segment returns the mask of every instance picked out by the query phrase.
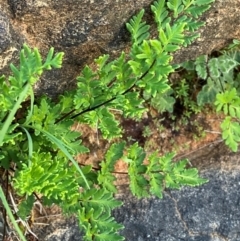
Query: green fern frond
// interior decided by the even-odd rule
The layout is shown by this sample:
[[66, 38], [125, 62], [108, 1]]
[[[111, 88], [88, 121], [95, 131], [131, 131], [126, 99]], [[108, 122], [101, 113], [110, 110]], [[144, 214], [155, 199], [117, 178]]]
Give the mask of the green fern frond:
[[225, 115], [229, 115], [234, 118], [236, 118], [234, 117], [240, 118], [240, 98], [237, 93], [237, 90], [234, 88], [230, 89], [232, 90], [227, 91], [217, 94], [215, 103], [216, 109], [217, 112], [222, 111], [223, 111]]
[[240, 98], [237, 93], [237, 90], [234, 88], [229, 91], [226, 91], [222, 93], [217, 94], [215, 104], [217, 113], [218, 112], [223, 111], [226, 117], [225, 118], [223, 122], [221, 123], [222, 135], [223, 140], [225, 140], [225, 144], [230, 147], [232, 151], [236, 152], [238, 149], [238, 144], [240, 140], [240, 127], [239, 123], [234, 120], [240, 120]]
[[[126, 90], [128, 89], [134, 84], [135, 80], [132, 75], [133, 73], [131, 68], [129, 64], [126, 60], [126, 55], [123, 51], [119, 58], [115, 60], [111, 66], [112, 70], [114, 70], [116, 73], [116, 77], [117, 81], [116, 83], [120, 84], [120, 86], [121, 88]], [[119, 94], [120, 91], [116, 92], [113, 94]]]
[[197, 30], [201, 27], [205, 25], [205, 23], [203, 21], [195, 20], [192, 18], [185, 16], [184, 15], [185, 19], [183, 21], [187, 23], [185, 29], [188, 31], [193, 32]]
[[161, 157], [158, 156], [156, 152], [152, 154], [148, 157], [148, 164], [144, 166], [143, 161], [145, 157], [145, 154], [141, 147], [135, 144], [128, 149], [129, 153], [123, 160], [128, 164], [128, 172], [130, 180], [130, 188], [132, 193], [138, 197], [145, 197], [149, 196], [149, 193], [158, 197], [161, 198], [163, 197], [163, 192], [165, 188], [173, 188], [178, 189], [184, 186], [196, 186], [201, 185], [207, 182], [207, 179], [201, 178], [198, 174], [198, 170], [194, 168], [186, 168], [187, 163], [188, 165], [188, 160], [182, 160], [178, 162], [174, 162], [173, 159], [176, 153], [168, 153]]
[[84, 228], [85, 233], [84, 240], [89, 241], [94, 240], [98, 241], [119, 240], [124, 240], [124, 238], [118, 234], [119, 230], [123, 228], [123, 226], [117, 223], [111, 215], [110, 211], [108, 209], [107, 211], [99, 207], [97, 209], [86, 207], [82, 207], [84, 208], [79, 209], [78, 213], [79, 225]]
[[153, 1], [155, 2], [151, 5], [151, 9], [154, 15], [155, 21], [157, 23], [158, 27], [158, 29], [161, 28], [165, 28], [166, 24], [171, 22], [171, 18], [169, 16], [169, 11], [167, 10], [165, 0], [161, 0], [163, 1]]
[[95, 189], [91, 188], [93, 189], [86, 190], [82, 193], [81, 194], [80, 200], [85, 206], [85, 204], [97, 209], [99, 207], [101, 207], [105, 209], [106, 210], [113, 209], [119, 207], [122, 203], [123, 202], [114, 199], [113, 197], [113, 193], [109, 192], [102, 188], [103, 189]]
[[55, 68], [60, 68], [62, 63], [63, 53], [59, 53], [53, 58], [52, 58], [54, 50], [52, 47], [49, 52], [45, 63], [43, 65], [41, 56], [39, 52], [36, 48], [32, 51], [26, 44], [24, 44], [20, 54], [20, 66], [19, 70], [12, 64], [11, 63], [10, 67], [14, 75], [15, 80], [19, 83], [18, 85], [19, 87], [23, 85], [28, 82], [29, 83], [33, 85], [38, 80], [44, 69], [48, 70], [51, 69], [51, 66]]
[[26, 199], [21, 202], [18, 206], [18, 210], [17, 214], [22, 220], [26, 220], [27, 216], [29, 216], [29, 214], [30, 214], [34, 204], [35, 200], [33, 193], [32, 195], [26, 197]]
[[240, 126], [238, 122], [233, 121], [231, 117], [229, 116], [227, 116], [221, 124], [222, 133], [222, 137], [224, 141], [225, 139], [225, 144], [229, 147], [230, 147], [232, 151], [237, 152], [238, 148], [238, 144], [240, 141]]
[[191, 168], [187, 169], [186, 166], [188, 162], [188, 160], [182, 160], [174, 163], [172, 159], [175, 155], [175, 153], [169, 153], [159, 159], [160, 168], [164, 174], [165, 183], [166, 187], [179, 189], [180, 188], [185, 185], [192, 186], [202, 185], [203, 184], [207, 182], [207, 179], [201, 178], [198, 175], [198, 170], [194, 168]]
[[78, 83], [77, 81], [78, 88], [75, 96], [74, 99], [75, 108], [78, 109], [83, 110], [81, 109], [87, 108], [92, 105], [94, 100], [93, 98], [96, 94], [95, 95], [94, 91], [101, 91], [101, 89], [98, 89], [94, 88], [94, 84], [96, 83], [96, 73], [95, 73], [87, 66], [83, 68], [82, 75], [77, 78]]
[[155, 152], [151, 154], [148, 159], [149, 163], [148, 162], [146, 174], [147, 175], [149, 176], [149, 180], [150, 190], [149, 190], [151, 194], [161, 198], [163, 197], [163, 191], [165, 187], [164, 180], [165, 177], [164, 174], [160, 168], [159, 162], [159, 158], [156, 152]]
[[[199, 177], [198, 174], [198, 170], [195, 168], [188, 168], [187, 170], [186, 165], [189, 163], [187, 159], [179, 161], [174, 165], [174, 167], [173, 172], [176, 179], [176, 181], [179, 185], [179, 187], [184, 186], [182, 185], [193, 186], [198, 186], [208, 182], [208, 180], [204, 178]], [[167, 183], [166, 184], [167, 186]]]
[[78, 184], [72, 177], [76, 175], [76, 172], [74, 168], [69, 166], [65, 159], [59, 159], [53, 158], [50, 153], [33, 153], [31, 165], [22, 164], [23, 166], [22, 170], [17, 173], [14, 179], [14, 186], [20, 195], [30, 195], [35, 192], [40, 193], [50, 199], [59, 200], [71, 200], [71, 202], [77, 201], [78, 195]]
[[169, 25], [171, 24], [166, 24], [166, 32], [162, 29], [159, 30], [159, 40], [162, 42], [163, 46], [167, 46], [169, 44], [183, 44], [184, 42], [184, 34], [183, 34], [185, 27], [186, 23], [183, 22], [183, 23], [171, 26]]
[[114, 171], [114, 166], [119, 159], [123, 156], [123, 152], [125, 145], [124, 141], [120, 143], [116, 143], [111, 146], [105, 155], [105, 160], [100, 163], [101, 169], [98, 175], [98, 182], [102, 187], [111, 192], [116, 193], [117, 190], [115, 186], [114, 187], [114, 182], [116, 179], [116, 178], [113, 173]]
[[182, 4], [182, 0], [168, 0], [167, 5], [170, 10], [173, 11], [174, 14], [173, 17], [176, 18], [180, 15], [178, 14], [181, 14], [184, 9], [184, 5]]
[[221, 90], [221, 86], [215, 84], [217, 83], [210, 78], [207, 79], [207, 84], [203, 86], [203, 87], [199, 93], [198, 93], [197, 97], [197, 101], [198, 105], [203, 106], [205, 104], [209, 103], [213, 103], [215, 101], [216, 97], [216, 96]]
[[[203, 24], [195, 19], [210, 7], [211, 0], [160, 0], [154, 2], [151, 7], [158, 30], [158, 38], [150, 39], [149, 25], [143, 20], [144, 10], [130, 20], [127, 26], [132, 38], [132, 47], [129, 54], [122, 53], [116, 60], [111, 61], [109, 55], [104, 55], [95, 60], [96, 70], [86, 66], [77, 80], [77, 89], [68, 92], [56, 103], [45, 97], [35, 101], [32, 88], [44, 70], [61, 67], [63, 53], [54, 55], [54, 48], [50, 49], [44, 63], [37, 49], [32, 50], [25, 45], [20, 55], [20, 67], [10, 66], [13, 74], [7, 81], [5, 77], [0, 77], [0, 105], [1, 109], [0, 118], [0, 165], [9, 168], [12, 161], [16, 163], [18, 168], [13, 178], [13, 184], [17, 193], [26, 199], [19, 206], [19, 215], [24, 218], [32, 207], [34, 200], [33, 193], [41, 193], [45, 204], [50, 205], [54, 203], [58, 204], [65, 213], [78, 215], [80, 227], [85, 231], [85, 240], [90, 241], [97, 240], [101, 241], [118, 240], [124, 240], [118, 233], [122, 226], [115, 221], [111, 216], [112, 209], [119, 207], [122, 203], [114, 198], [113, 193], [117, 191], [113, 184], [115, 178], [113, 174], [116, 161], [121, 158], [127, 163], [130, 182], [130, 188], [133, 194], [140, 197], [155, 195], [161, 198], [165, 187], [178, 188], [184, 185], [194, 186], [202, 184], [207, 181], [199, 177], [195, 168], [186, 169], [187, 161], [173, 162], [174, 154], [170, 153], [160, 157], [155, 153], [149, 157], [149, 163], [145, 164], [146, 152], [136, 143], [124, 150], [124, 143], [113, 144], [107, 152], [98, 172], [90, 166], [79, 167], [79, 163], [74, 160], [72, 155], [88, 151], [81, 143], [81, 134], [71, 130], [75, 118], [81, 123], [85, 123], [99, 129], [103, 137], [110, 140], [121, 136], [121, 128], [118, 119], [115, 115], [116, 111], [126, 117], [137, 119], [141, 118], [147, 107], [143, 95], [150, 101], [155, 98], [170, 100], [170, 95], [163, 96], [170, 88], [168, 81], [169, 74], [175, 70], [171, 63], [175, 51], [193, 41], [198, 36], [197, 29]], [[224, 89], [228, 90], [229, 76], [234, 73], [233, 63], [237, 68], [239, 61], [234, 63], [230, 60], [220, 59], [209, 61], [210, 77], [215, 81], [214, 77], [219, 76], [227, 81], [222, 80]], [[238, 131], [239, 127], [231, 119], [222, 125], [226, 142], [235, 148], [240, 136]], [[220, 107], [234, 119], [239, 117], [238, 99], [234, 97]], [[28, 110], [24, 109], [19, 118], [16, 114], [22, 103], [29, 95], [31, 104]]]
[[[187, 13], [191, 15], [195, 18], [197, 18], [202, 15], [202, 14], [208, 10], [209, 10], [210, 6], [208, 3], [205, 5], [200, 5], [200, 4], [198, 5], [189, 7], [186, 11]], [[215, 0], [209, 0], [212, 2]]]
[[108, 139], [116, 138], [117, 137], [121, 137], [121, 134], [122, 130], [119, 125], [119, 121], [117, 121], [114, 115], [106, 108], [100, 108], [98, 112], [99, 122], [98, 126], [101, 131], [103, 138]]
[[150, 26], [145, 23], [147, 22], [142, 22], [142, 19], [145, 12], [143, 8], [139, 13], [130, 20], [126, 25], [127, 28], [131, 34], [132, 40], [133, 45], [138, 45], [142, 43], [144, 39], [145, 40], [148, 39], [149, 35], [148, 29], [149, 31]]
[[127, 155], [123, 157], [123, 159], [128, 165], [128, 173], [130, 180], [130, 188], [132, 193], [138, 197], [143, 197], [148, 196], [147, 188], [148, 182], [144, 176], [143, 174], [146, 170], [146, 166], [142, 164], [144, 160], [146, 155], [142, 148], [137, 145], [139, 144], [135, 143], [127, 149]]
[[121, 95], [117, 96], [116, 101], [116, 108], [122, 111], [122, 115], [127, 118], [130, 118], [138, 120], [142, 117], [142, 116], [144, 112], [145, 114], [146, 108], [144, 105], [144, 100], [140, 98], [139, 92], [129, 92], [124, 95]]
[[151, 99], [151, 106], [152, 106], [157, 109], [160, 113], [167, 112], [171, 113], [173, 112], [173, 108], [176, 101], [174, 97], [172, 95], [174, 90], [170, 89], [166, 91], [167, 92], [157, 94], [154, 98]]

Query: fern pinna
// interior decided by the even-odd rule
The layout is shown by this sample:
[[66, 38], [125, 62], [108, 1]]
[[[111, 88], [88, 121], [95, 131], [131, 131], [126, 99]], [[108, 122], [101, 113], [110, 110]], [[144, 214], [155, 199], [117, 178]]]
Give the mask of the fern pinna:
[[[4, 168], [9, 169], [13, 161], [17, 167], [12, 182], [17, 194], [26, 199], [19, 204], [19, 214], [22, 218], [26, 218], [34, 203], [35, 197], [38, 193], [42, 195], [43, 202], [49, 205], [54, 203], [62, 207], [63, 212], [78, 217], [80, 227], [85, 233], [84, 240], [93, 241], [125, 240], [118, 232], [124, 227], [117, 223], [111, 215], [111, 209], [121, 206], [121, 202], [113, 198], [116, 192], [114, 170], [114, 166], [117, 160], [122, 159], [127, 165], [131, 192], [138, 197], [145, 197], [151, 195], [162, 197], [164, 188], [179, 188], [183, 185], [197, 186], [208, 181], [199, 177], [195, 168], [186, 169], [187, 159], [176, 163], [172, 161], [175, 154], [171, 153], [158, 158], [157, 152], [147, 157], [145, 151], [136, 143], [129, 147], [123, 142], [118, 142], [122, 132], [120, 124], [113, 110], [117, 110], [125, 117], [139, 119], [146, 110], [146, 101], [159, 98], [170, 89], [168, 81], [168, 75], [175, 70], [171, 63], [175, 51], [189, 44], [198, 37], [197, 29], [204, 24], [196, 19], [211, 7], [212, 0], [160, 0], [155, 2], [150, 6], [157, 26], [158, 37], [154, 38], [150, 37], [150, 26], [143, 21], [144, 9], [130, 20], [127, 26], [132, 38], [132, 46], [129, 53], [123, 53], [116, 60], [110, 61], [108, 55], [104, 55], [96, 59], [96, 71], [86, 66], [77, 80], [77, 89], [67, 92], [59, 98], [57, 104], [46, 96], [35, 100], [32, 88], [33, 84], [38, 80], [43, 70], [61, 67], [63, 53], [54, 56], [51, 48], [44, 65], [37, 50], [33, 51], [25, 45], [21, 55], [19, 68], [12, 65], [13, 76], [9, 78], [10, 88], [5, 81], [5, 77], [0, 77], [2, 90], [0, 96], [1, 116], [0, 163]], [[100, 170], [93, 169], [91, 165], [80, 168], [72, 156], [89, 151], [81, 142], [81, 134], [70, 129], [75, 121], [99, 128], [103, 138], [114, 141], [100, 164]], [[30, 96], [30, 107], [22, 112], [19, 118], [14, 118], [16, 111], [28, 96]], [[14, 111], [10, 110], [14, 105]], [[146, 158], [148, 163], [144, 164]]]

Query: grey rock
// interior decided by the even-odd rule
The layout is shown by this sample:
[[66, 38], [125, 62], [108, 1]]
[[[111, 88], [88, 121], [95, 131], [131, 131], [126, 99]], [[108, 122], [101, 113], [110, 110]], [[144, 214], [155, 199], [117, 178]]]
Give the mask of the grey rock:
[[[19, 52], [23, 43], [23, 39], [16, 33], [12, 27], [10, 19], [8, 13], [0, 9], [0, 75], [5, 74], [5, 75], [9, 75], [10, 73], [9, 68], [9, 64], [12, 63], [17, 64], [15, 63], [19, 61]], [[0, 6], [4, 8], [4, 4]]]
[[0, 54], [1, 54], [10, 46], [11, 40], [11, 36], [8, 30], [9, 30], [9, 23], [8, 19], [4, 14], [0, 12]]
[[181, 240], [188, 241], [193, 241], [197, 240], [202, 241], [218, 241], [230, 240], [235, 241], [240, 240], [240, 234], [239, 230], [240, 220], [240, 208], [239, 206], [240, 196], [238, 191], [240, 186], [240, 173], [236, 174], [230, 173], [225, 173], [215, 170], [207, 170], [203, 175], [209, 179], [209, 183], [197, 188], [184, 188], [180, 191], [167, 191], [163, 200], [155, 199], [144, 199], [139, 201], [135, 200], [128, 201], [124, 206], [115, 213], [116, 218], [125, 225], [125, 229], [122, 233], [126, 238], [126, 240], [143, 241], [149, 240], [150, 241], [177, 241]]
[[[108, 0], [63, 0], [59, 1], [43, 0], [0, 0], [1, 7], [0, 12], [5, 14], [8, 19], [4, 19], [4, 24], [0, 23], [0, 31], [5, 37], [1, 37], [0, 48], [0, 73], [9, 74], [8, 70], [8, 66], [10, 62], [16, 63], [16, 54], [18, 54], [23, 42], [27, 43], [32, 47], [38, 47], [44, 56], [52, 45], [56, 50], [65, 52], [63, 68], [44, 75], [36, 87], [36, 94], [48, 94], [52, 96], [60, 94], [65, 90], [74, 88], [76, 85], [76, 78], [86, 64], [92, 64], [95, 58], [103, 54], [109, 53], [113, 58], [118, 57], [122, 50], [128, 51], [130, 44], [130, 36], [125, 26], [126, 22], [142, 8], [146, 8], [146, 20], [153, 26], [153, 19], [149, 11], [152, 0], [127, 1], [123, 0], [114, 1]], [[240, 4], [239, 0], [216, 0], [211, 9], [201, 17], [206, 24], [200, 31], [201, 37], [193, 44], [184, 50], [184, 48], [175, 54], [173, 62], [177, 63], [196, 58], [201, 54], [207, 54], [220, 49], [228, 44], [235, 38], [240, 38], [240, 32], [238, 27], [240, 23]], [[17, 34], [13, 35], [5, 35], [8, 31], [8, 25]]]
[[9, 5], [14, 16], [15, 17], [22, 16], [26, 13], [27, 5], [27, 4], [26, 0], [8, 0]]

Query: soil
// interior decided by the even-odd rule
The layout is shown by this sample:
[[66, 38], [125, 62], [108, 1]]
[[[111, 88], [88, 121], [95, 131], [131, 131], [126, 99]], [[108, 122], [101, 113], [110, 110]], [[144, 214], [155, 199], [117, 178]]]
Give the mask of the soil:
[[[150, 113], [142, 120], [140, 122], [128, 119], [122, 120], [121, 124], [123, 127], [123, 138], [129, 145], [135, 143], [136, 141], [144, 148], [147, 153], [150, 153], [157, 150], [160, 156], [168, 152], [176, 152], [176, 160], [181, 157], [188, 156], [192, 153], [199, 151], [206, 146], [211, 145], [215, 143], [222, 142], [220, 128], [220, 124], [223, 118], [210, 110], [205, 113], [200, 113], [193, 116], [189, 119], [187, 123], [182, 124], [180, 120], [172, 124], [170, 119], [161, 119], [157, 117], [152, 117]], [[100, 133], [96, 130], [89, 128], [89, 126], [81, 124], [76, 124], [74, 127], [75, 130], [79, 130], [82, 134], [83, 142], [90, 148], [90, 153], [82, 154], [77, 157], [78, 162], [82, 164], [93, 164], [96, 168], [99, 167], [99, 160], [102, 160], [105, 152], [112, 143], [100, 138]], [[122, 169], [117, 171], [123, 171]]]

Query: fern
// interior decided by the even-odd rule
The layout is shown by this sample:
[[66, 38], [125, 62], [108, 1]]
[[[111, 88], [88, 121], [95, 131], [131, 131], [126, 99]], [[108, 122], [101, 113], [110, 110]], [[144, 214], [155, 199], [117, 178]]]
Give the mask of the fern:
[[174, 90], [170, 89], [169, 90], [162, 94], [159, 94], [154, 97], [156, 98], [152, 98], [151, 101], [151, 105], [157, 110], [161, 113], [166, 112], [172, 113], [173, 112], [173, 108], [176, 101], [174, 97], [172, 95]]
[[195, 62], [195, 67], [199, 77], [203, 79], [207, 79], [207, 83], [198, 94], [197, 99], [199, 105], [203, 105], [207, 103], [213, 103], [215, 100], [217, 94], [226, 90], [230, 89], [233, 85], [234, 74], [234, 70], [239, 66], [239, 62], [227, 55], [228, 54], [224, 54], [217, 58], [212, 58], [209, 60], [207, 60], [207, 56], [200, 56]]
[[138, 45], [142, 43], [144, 39], [145, 40], [148, 39], [149, 35], [149, 30], [150, 26], [145, 23], [147, 22], [143, 22], [142, 19], [145, 12], [143, 8], [138, 14], [139, 15], [134, 16], [126, 25], [127, 28], [131, 34], [132, 38], [133, 45]]
[[188, 160], [184, 160], [174, 163], [173, 161], [174, 153], [168, 153], [162, 157], [158, 157], [156, 153], [151, 154], [148, 158], [148, 166], [143, 163], [145, 159], [146, 154], [142, 148], [135, 143], [128, 150], [128, 155], [122, 159], [128, 164], [128, 172], [130, 180], [130, 188], [133, 194], [139, 197], [148, 197], [150, 193], [162, 199], [165, 187], [170, 188], [174, 188], [178, 189], [184, 185], [195, 186], [200, 185], [207, 182], [207, 179], [199, 178], [197, 169], [193, 168], [187, 169], [186, 166], [188, 164]]
[[18, 210], [17, 214], [21, 219], [25, 220], [31, 211], [33, 207], [35, 200], [33, 193], [32, 195], [26, 197], [26, 199], [21, 202], [18, 206]]
[[116, 179], [114, 175], [113, 174], [114, 170], [114, 166], [119, 159], [123, 156], [123, 152], [125, 144], [124, 142], [120, 142], [122, 143], [114, 144], [110, 147], [105, 155], [105, 160], [101, 162], [101, 169], [99, 174], [98, 175], [98, 182], [102, 187], [111, 192], [116, 193], [117, 190], [115, 186], [114, 187], [114, 182]]
[[207, 103], [213, 103], [215, 101], [217, 93], [219, 93], [221, 90], [221, 88], [216, 86], [215, 82], [210, 78], [208, 78], [207, 81], [207, 83], [198, 94], [197, 99], [197, 101], [199, 105], [203, 105]]
[[[213, 1], [201, 2], [203, 1], [169, 1], [166, 8], [165, 1], [154, 2], [151, 8], [154, 13], [155, 20], [158, 26], [159, 36], [159, 41], [155, 40], [150, 42], [155, 49], [158, 49], [159, 55], [163, 56], [164, 52], [170, 53], [177, 50], [181, 45], [185, 46], [189, 45], [189, 44], [200, 35], [196, 31], [205, 24], [203, 22], [195, 20], [195, 11], [199, 10], [203, 6], [209, 9], [209, 3]], [[164, 89], [159, 89], [159, 91], [155, 91], [152, 95], [153, 99], [152, 103], [156, 103], [159, 102], [159, 96], [163, 96], [164, 92], [168, 91], [169, 86]], [[138, 61], [134, 59], [130, 64], [136, 73], [140, 73], [140, 69], [143, 69]], [[173, 21], [169, 13], [168, 9], [173, 11], [176, 19]], [[145, 90], [144, 94], [149, 98], [151, 91]], [[173, 68], [167, 70], [166, 74], [173, 72]], [[169, 63], [171, 60], [167, 58], [165, 64]], [[157, 69], [161, 69], [162, 65], [157, 67]], [[191, 15], [185, 14], [185, 11], [190, 14]], [[165, 98], [169, 98], [167, 94]], [[169, 100], [165, 99], [166, 103]], [[134, 50], [136, 51], [136, 47]], [[156, 69], [154, 70], [156, 73]]]
[[233, 119], [239, 120], [240, 118], [240, 97], [239, 97], [235, 88], [232, 89], [232, 90], [217, 94], [215, 104], [217, 113], [218, 112], [223, 111], [226, 117], [225, 118], [221, 125], [222, 133], [222, 137], [225, 142], [232, 150], [236, 152], [238, 148], [238, 143], [240, 140], [240, 126], [238, 122], [232, 120], [235, 120]]
[[86, 191], [81, 194], [81, 202], [83, 206], [82, 208], [78, 209], [78, 216], [80, 225], [84, 230], [86, 234], [84, 238], [87, 240], [97, 240], [102, 241], [114, 239], [115, 240], [125, 240], [116, 232], [124, 227], [117, 223], [111, 215], [110, 210], [120, 206], [122, 202], [114, 200], [111, 192], [107, 192], [105, 189], [97, 190], [91, 189], [93, 190]]
[[72, 177], [76, 175], [72, 167], [68, 166], [67, 160], [61, 159], [58, 156], [58, 159], [52, 157], [51, 153], [33, 153], [30, 165], [22, 164], [23, 166], [21, 171], [17, 172], [14, 181], [14, 186], [19, 194], [20, 195], [30, 195], [35, 192], [37, 193], [41, 193], [49, 199], [58, 200], [75, 200], [77, 197], [78, 184]]
[[180, 13], [184, 10], [184, 5], [182, 4], [182, 0], [169, 0], [167, 3], [168, 8], [173, 11], [174, 17], [175, 18], [177, 18]]
[[206, 104], [214, 104], [217, 112], [222, 112], [225, 116], [225, 118], [221, 124], [222, 133], [222, 137], [225, 142], [233, 151], [237, 151], [238, 147], [239, 137], [239, 126], [238, 122], [240, 115], [240, 111], [239, 106], [240, 102], [239, 95], [239, 90], [240, 92], [238, 81], [239, 75], [237, 72], [240, 64], [239, 43], [238, 41], [234, 41], [230, 46], [221, 52], [222, 54], [218, 57], [211, 58], [205, 55], [199, 57], [193, 62], [189, 62], [181, 65], [190, 71], [196, 71], [198, 78], [205, 80], [206, 82], [205, 84], [199, 92], [197, 96], [197, 102], [200, 107]]
[[224, 93], [218, 94], [217, 94], [215, 103], [217, 112], [223, 110], [223, 111], [225, 115], [229, 115], [234, 118], [236, 118], [234, 117], [240, 118], [240, 98], [237, 93], [237, 90], [234, 88], [229, 91], [225, 91]]
[[178, 189], [184, 185], [195, 186], [200, 185], [207, 182], [207, 180], [203, 178], [199, 178], [197, 169], [195, 168], [186, 169], [186, 165], [188, 164], [188, 160], [183, 160], [174, 163], [172, 159], [176, 155], [173, 153], [169, 153], [162, 157], [158, 158], [154, 155], [149, 158], [150, 164], [148, 167], [148, 172], [147, 172], [151, 179], [152, 181], [153, 179], [155, 184], [156, 180], [156, 172], [160, 172], [160, 180], [162, 180], [162, 185], [160, 185], [160, 190], [156, 189], [157, 185], [151, 189], [152, 193], [158, 193], [159, 198], [163, 196], [160, 191], [163, 189], [164, 185], [169, 188], [176, 188]]
[[86, 234], [84, 237], [84, 240], [95, 240], [99, 241], [116, 240], [124, 240], [124, 238], [115, 232], [115, 230], [119, 230], [123, 228], [123, 226], [119, 224], [111, 217], [111, 213], [108, 211], [103, 212], [100, 208], [97, 212], [93, 208], [87, 211], [85, 207], [83, 207], [78, 213], [80, 222], [80, 226], [82, 226], [83, 227]]
[[163, 198], [164, 183], [164, 175], [161, 170], [159, 164], [159, 156], [158, 158], [156, 151], [155, 153], [151, 153], [153, 154], [149, 157], [149, 163], [147, 167], [146, 174], [150, 175], [149, 176], [149, 180], [150, 190], [149, 190], [151, 194], [156, 196], [160, 198]]
[[229, 116], [227, 116], [221, 124], [222, 133], [222, 137], [228, 147], [229, 146], [235, 153], [238, 149], [238, 144], [240, 141], [240, 126], [238, 122], [233, 122], [231, 117]]
[[[19, 206], [19, 215], [24, 218], [32, 207], [34, 200], [34, 194], [41, 194], [44, 204], [49, 205], [56, 202], [66, 214], [78, 216], [79, 225], [84, 231], [86, 241], [97, 240], [124, 240], [118, 233], [122, 226], [111, 217], [111, 210], [123, 204], [112, 196], [116, 192], [114, 170], [115, 163], [120, 159], [124, 160], [127, 164], [131, 190], [134, 195], [141, 197], [155, 195], [161, 198], [165, 187], [174, 188], [179, 188], [184, 185], [194, 186], [202, 184], [207, 181], [199, 177], [195, 168], [186, 169], [186, 159], [175, 164], [172, 160], [174, 154], [168, 154], [159, 158], [156, 153], [150, 155], [146, 165], [147, 156], [144, 150], [136, 143], [131, 146], [127, 146], [122, 142], [111, 145], [100, 165], [100, 171], [89, 165], [80, 168], [73, 156], [88, 151], [87, 147], [81, 144], [81, 133], [74, 132], [71, 128], [75, 121], [93, 126], [98, 128], [103, 138], [114, 141], [121, 136], [122, 132], [120, 123], [116, 111], [124, 117], [136, 119], [141, 119], [149, 102], [153, 103], [166, 97], [165, 101], [172, 100], [169, 93], [171, 89], [168, 80], [168, 75], [174, 71], [174, 67], [171, 63], [175, 51], [187, 45], [197, 37], [197, 30], [203, 24], [194, 19], [209, 8], [212, 1], [198, 0], [194, 1], [184, 0], [163, 1], [159, 0], [154, 2], [151, 7], [157, 25], [158, 35], [155, 39], [150, 37], [150, 25], [143, 21], [144, 9], [126, 25], [131, 35], [132, 45], [129, 55], [123, 52], [117, 60], [110, 60], [109, 55], [104, 55], [95, 60], [96, 68], [85, 67], [77, 78], [77, 88], [64, 94], [55, 102], [45, 96], [34, 100], [33, 85], [37, 82], [43, 71], [61, 67], [63, 53], [55, 54], [51, 47], [44, 63], [37, 49], [32, 50], [25, 45], [20, 55], [20, 67], [10, 66], [13, 73], [8, 79], [4, 76], [0, 77], [0, 129], [0, 165], [6, 169], [10, 168], [12, 162], [16, 163], [17, 168], [13, 178], [13, 187], [23, 200]], [[230, 62], [223, 71], [231, 73]], [[162, 108], [170, 110], [166, 103]], [[30, 104], [26, 103], [29, 97]], [[223, 69], [225, 64], [221, 63]]]
[[166, 7], [166, 3], [165, 0], [161, 1], [153, 1], [155, 2], [151, 5], [151, 9], [154, 15], [155, 20], [156, 24], [157, 22], [158, 28], [165, 28], [166, 24], [169, 23], [170, 23], [171, 19], [169, 15], [169, 12]]
[[123, 159], [127, 164], [128, 162], [128, 173], [130, 180], [130, 189], [132, 193], [138, 197], [143, 197], [148, 196], [147, 190], [147, 186], [148, 182], [144, 176], [139, 174], [143, 174], [146, 170], [146, 166], [142, 164], [146, 155], [142, 148], [137, 145], [139, 144], [136, 143], [127, 149], [128, 153]]
[[214, 0], [197, 0], [196, 2], [195, 0], [195, 5], [191, 6], [186, 9], [186, 12], [190, 14], [196, 18], [198, 18], [200, 16], [210, 8], [210, 3], [214, 2]]

